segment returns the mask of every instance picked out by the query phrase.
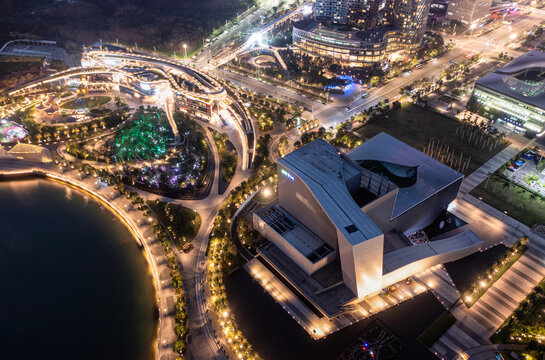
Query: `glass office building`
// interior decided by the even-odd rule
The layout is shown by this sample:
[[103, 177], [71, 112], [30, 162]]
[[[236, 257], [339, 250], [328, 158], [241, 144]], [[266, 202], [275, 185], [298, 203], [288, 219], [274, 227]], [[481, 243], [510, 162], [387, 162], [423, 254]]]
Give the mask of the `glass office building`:
[[515, 127], [522, 128], [541, 133], [545, 124], [545, 53], [533, 50], [512, 61], [504, 67], [498, 69], [477, 80], [472, 96], [468, 104], [468, 109], [481, 115], [492, 121], [497, 121], [511, 124]]

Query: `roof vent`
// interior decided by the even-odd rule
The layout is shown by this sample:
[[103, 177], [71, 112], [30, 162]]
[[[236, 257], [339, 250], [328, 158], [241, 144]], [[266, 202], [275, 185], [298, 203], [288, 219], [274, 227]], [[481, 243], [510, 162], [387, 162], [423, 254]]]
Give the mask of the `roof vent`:
[[358, 229], [354, 224], [352, 224], [347, 226], [346, 225], [345, 229], [349, 234], [353, 233], [359, 230]]

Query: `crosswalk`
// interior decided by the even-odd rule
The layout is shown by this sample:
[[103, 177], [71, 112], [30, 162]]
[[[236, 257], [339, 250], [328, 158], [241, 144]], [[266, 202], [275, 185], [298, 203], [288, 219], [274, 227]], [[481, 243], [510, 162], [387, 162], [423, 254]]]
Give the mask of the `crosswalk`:
[[453, 359], [461, 352], [465, 352], [469, 349], [490, 344], [489, 338], [496, 330], [510, 315], [526, 297], [531, 291], [545, 276], [545, 240], [537, 236], [532, 236], [528, 249], [511, 268], [506, 271], [499, 280], [495, 282], [477, 302], [469, 310], [461, 301], [451, 309], [457, 320], [455, 324], [432, 346], [431, 350], [439, 357], [443, 359]]

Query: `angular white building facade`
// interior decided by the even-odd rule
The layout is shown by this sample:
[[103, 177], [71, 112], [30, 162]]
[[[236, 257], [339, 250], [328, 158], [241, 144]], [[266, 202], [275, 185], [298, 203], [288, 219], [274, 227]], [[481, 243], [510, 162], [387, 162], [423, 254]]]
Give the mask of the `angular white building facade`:
[[431, 224], [456, 197], [463, 178], [461, 174], [388, 135], [383, 132], [345, 155], [323, 140], [319, 139], [278, 160], [278, 203], [252, 214], [255, 228], [309, 276], [335, 262], [339, 262], [343, 282], [353, 295], [353, 300], [376, 294], [385, 288], [431, 266], [461, 258], [480, 249], [482, 241], [469, 230], [461, 228], [438, 240], [415, 245], [402, 240], [405, 234], [410, 234]]

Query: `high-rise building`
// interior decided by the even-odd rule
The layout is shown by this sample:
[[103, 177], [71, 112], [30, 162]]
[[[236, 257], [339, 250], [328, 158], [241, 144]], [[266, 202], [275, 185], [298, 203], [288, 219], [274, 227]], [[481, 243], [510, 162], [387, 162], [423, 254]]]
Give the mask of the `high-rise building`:
[[361, 2], [358, 0], [317, 0], [315, 6], [315, 15], [317, 18], [321, 18], [330, 20], [336, 23], [346, 24], [348, 21], [348, 14], [355, 4]]
[[430, 5], [431, 4], [430, 0], [395, 0], [393, 7], [392, 21], [394, 25], [399, 31], [401, 37], [400, 44], [401, 48], [407, 48], [412, 49], [419, 46], [425, 31]]
[[467, 26], [474, 24], [485, 18], [489, 14], [492, 4], [492, 0], [453, 0], [448, 4], [447, 17]]
[[[420, 46], [425, 30], [431, 0], [316, 0], [315, 19], [306, 19], [295, 23], [293, 30], [293, 42], [299, 51], [315, 56], [323, 56], [331, 58], [350, 66], [374, 65], [385, 61], [389, 53], [399, 50], [415, 50]], [[348, 29], [338, 24], [348, 25]]]

